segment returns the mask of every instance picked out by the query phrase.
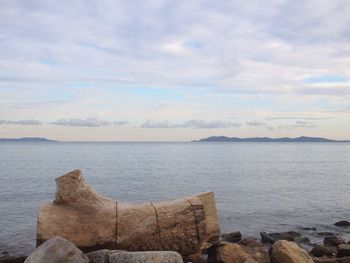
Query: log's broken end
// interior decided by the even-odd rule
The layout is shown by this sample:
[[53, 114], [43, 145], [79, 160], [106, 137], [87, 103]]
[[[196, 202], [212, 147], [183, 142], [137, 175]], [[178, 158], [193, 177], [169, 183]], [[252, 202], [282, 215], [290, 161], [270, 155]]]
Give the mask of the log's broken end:
[[194, 196], [200, 199], [204, 206], [206, 230], [205, 236], [203, 241], [209, 243], [211, 243], [218, 240], [220, 236], [220, 227], [218, 222], [216, 206], [215, 197], [214, 192], [206, 192], [198, 194]]

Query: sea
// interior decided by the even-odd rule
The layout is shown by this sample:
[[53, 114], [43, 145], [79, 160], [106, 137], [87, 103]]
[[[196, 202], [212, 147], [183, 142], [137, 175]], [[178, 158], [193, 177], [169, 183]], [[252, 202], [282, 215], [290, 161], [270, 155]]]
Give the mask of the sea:
[[62, 142], [52, 143], [30, 142], [0, 143], [0, 253], [6, 251], [10, 253], [27, 255], [35, 248], [37, 211], [39, 206], [54, 199], [55, 189], [55, 178], [76, 169], [80, 169], [87, 182], [101, 194], [120, 201], [139, 203], [151, 201], [164, 201], [213, 190], [216, 198], [217, 212], [222, 233], [240, 231], [242, 235], [259, 238], [259, 232], [297, 231], [310, 238], [312, 242], [322, 242], [323, 232], [332, 232], [350, 241], [350, 229], [337, 227], [333, 224], [340, 220], [350, 220], [350, 143], [246, 143], [142, 142]]

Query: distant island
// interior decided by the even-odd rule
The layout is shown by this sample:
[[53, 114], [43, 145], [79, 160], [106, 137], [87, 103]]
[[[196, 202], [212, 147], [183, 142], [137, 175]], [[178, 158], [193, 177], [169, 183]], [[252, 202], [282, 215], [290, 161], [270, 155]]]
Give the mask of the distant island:
[[21, 138], [0, 138], [0, 142], [57, 142], [57, 141], [39, 137], [25, 137]]
[[192, 141], [195, 142], [350, 142], [350, 140], [333, 140], [324, 138], [314, 137], [308, 137], [304, 136], [293, 138], [286, 137], [278, 138], [261, 137], [243, 138], [232, 137], [220, 136], [212, 136], [210, 137], [209, 137], [198, 140]]

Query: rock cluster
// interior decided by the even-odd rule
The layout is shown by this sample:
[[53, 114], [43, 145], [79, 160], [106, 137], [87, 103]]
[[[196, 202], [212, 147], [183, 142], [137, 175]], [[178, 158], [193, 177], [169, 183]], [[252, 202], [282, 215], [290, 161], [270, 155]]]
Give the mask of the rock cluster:
[[182, 257], [179, 253], [171, 251], [160, 251], [138, 252], [114, 251], [105, 249], [89, 253], [85, 255], [71, 242], [65, 239], [58, 237], [53, 237], [53, 238], [45, 242], [34, 250], [32, 254], [23, 263], [101, 263], [123, 263], [121, 262], [130, 263], [183, 263]]

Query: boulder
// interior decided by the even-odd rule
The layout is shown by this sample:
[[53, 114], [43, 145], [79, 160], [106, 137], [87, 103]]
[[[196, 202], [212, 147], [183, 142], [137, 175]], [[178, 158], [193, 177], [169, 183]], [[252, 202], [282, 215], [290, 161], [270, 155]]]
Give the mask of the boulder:
[[273, 246], [272, 245], [271, 258], [273, 263], [314, 263], [313, 259], [309, 256], [307, 252], [296, 244], [296, 243], [284, 240], [280, 240], [275, 242]]
[[240, 241], [241, 241], [242, 237], [241, 233], [238, 231], [236, 232], [235, 232], [224, 234], [221, 236], [222, 240], [227, 242], [236, 243]]
[[77, 248], [73, 243], [67, 240], [60, 237], [53, 237], [53, 238], [45, 242], [34, 250], [32, 254], [25, 260], [25, 263], [49, 263], [47, 262], [54, 263], [87, 263], [89, 262], [88, 258], [84, 255], [82, 251]]
[[183, 263], [182, 257], [179, 253], [172, 251], [147, 251], [145, 252], [120, 252], [113, 254], [109, 257], [109, 262], [112, 263], [119, 263], [123, 262], [134, 263]]
[[338, 245], [346, 243], [345, 240], [344, 241], [341, 237], [335, 236], [328, 236], [324, 237], [324, 238], [323, 242], [325, 246], [338, 246]]
[[23, 263], [25, 261], [26, 257], [27, 256], [12, 256], [6, 253], [3, 253], [0, 257], [0, 263]]
[[350, 244], [342, 244], [338, 245], [338, 250], [337, 257], [350, 257]]
[[137, 251], [153, 251], [162, 250], [177, 251], [184, 257], [198, 253], [205, 243], [218, 240], [220, 233], [216, 212], [214, 193], [210, 192], [171, 201], [158, 203], [130, 204], [124, 203], [101, 196], [89, 185], [85, 181], [80, 171], [76, 170], [60, 177], [56, 178], [57, 189], [54, 202], [41, 206], [38, 213], [37, 232], [37, 246], [54, 236], [60, 236], [69, 240], [85, 252], [95, 251], [101, 249]]
[[277, 241], [280, 240], [294, 241], [301, 236], [298, 232], [293, 231], [290, 231], [286, 232], [272, 233], [260, 232], [261, 239], [263, 243], [270, 243], [272, 244]]
[[314, 262], [317, 263], [350, 263], [350, 257], [337, 258], [331, 257], [322, 257], [318, 258], [314, 258]]
[[92, 252], [85, 254], [88, 258], [89, 259], [89, 263], [109, 263], [109, 256], [115, 253], [120, 252], [124, 252], [120, 250], [113, 250], [103, 249], [101, 250], [100, 250]]
[[337, 253], [337, 247], [329, 246], [315, 245], [310, 252], [311, 255], [315, 257], [329, 256], [330, 257], [335, 256]]
[[349, 221], [341, 220], [343, 221], [339, 221], [334, 224], [335, 226], [344, 227], [349, 227], [350, 226], [350, 222]]
[[221, 244], [215, 247], [215, 250], [209, 250], [208, 255], [208, 263], [215, 262], [229, 263], [233, 262], [238, 263], [254, 262], [261, 263], [271, 263], [270, 258], [268, 253], [265, 249], [263, 245], [257, 242], [246, 242], [247, 245], [242, 245], [242, 244], [222, 242]]

